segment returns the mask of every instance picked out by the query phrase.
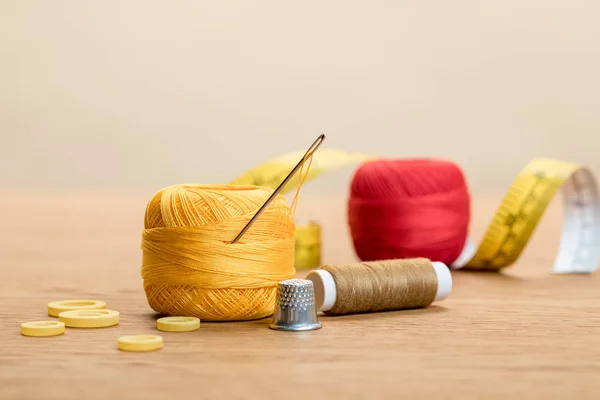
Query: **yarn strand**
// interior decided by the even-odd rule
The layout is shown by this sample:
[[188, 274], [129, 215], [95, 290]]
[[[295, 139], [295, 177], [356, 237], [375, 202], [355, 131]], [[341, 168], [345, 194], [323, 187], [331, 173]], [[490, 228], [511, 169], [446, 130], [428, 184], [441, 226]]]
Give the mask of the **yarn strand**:
[[[294, 198], [292, 202], [290, 215], [292, 219], [294, 219], [299, 197], [300, 190], [304, 183], [310, 171], [310, 167], [312, 166], [313, 156], [313, 152], [307, 159], [303, 162], [301, 167], [299, 173], [297, 188]], [[308, 162], [308, 166], [305, 168], [307, 162]]]

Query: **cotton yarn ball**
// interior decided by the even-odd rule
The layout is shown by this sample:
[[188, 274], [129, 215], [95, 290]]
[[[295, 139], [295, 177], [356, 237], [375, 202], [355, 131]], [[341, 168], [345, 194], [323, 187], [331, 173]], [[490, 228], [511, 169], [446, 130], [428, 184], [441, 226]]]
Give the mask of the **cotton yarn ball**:
[[382, 159], [367, 162], [358, 167], [353, 176], [348, 203], [348, 220], [353, 245], [357, 255], [363, 261], [423, 257], [449, 265], [458, 258], [466, 242], [470, 217], [470, 197], [463, 171], [455, 164], [446, 160], [428, 159], [411, 159], [389, 160]]
[[284, 197], [278, 195], [235, 244], [230, 244], [272, 193], [271, 189], [255, 186], [227, 185], [175, 185], [161, 190], [155, 194], [147, 204], [142, 242], [143, 257], [142, 270], [144, 288], [149, 305], [157, 312], [168, 315], [185, 315], [198, 317], [202, 320], [249, 320], [262, 318], [271, 315], [274, 310], [277, 282], [295, 277], [294, 260], [294, 223], [290, 215], [290, 209]]

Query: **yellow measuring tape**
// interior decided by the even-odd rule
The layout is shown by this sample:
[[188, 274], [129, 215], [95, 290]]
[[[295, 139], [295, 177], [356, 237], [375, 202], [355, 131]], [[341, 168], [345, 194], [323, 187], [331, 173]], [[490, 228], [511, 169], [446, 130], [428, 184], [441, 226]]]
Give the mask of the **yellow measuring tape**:
[[541, 158], [533, 160], [523, 168], [502, 200], [476, 251], [472, 245], [466, 245], [465, 249], [453, 267], [475, 270], [497, 270], [510, 266], [518, 259], [531, 237], [543, 214], [558, 190], [561, 188], [565, 202], [562, 232], [558, 253], [552, 270], [556, 273], [590, 273], [596, 271], [600, 254], [600, 203], [597, 183], [594, 175], [590, 169], [584, 166], [558, 160]]
[[[233, 180], [229, 184], [251, 185], [262, 186], [276, 189], [285, 178], [290, 171], [304, 155], [304, 152], [296, 152], [283, 155], [261, 164], [257, 166]], [[304, 181], [307, 182], [325, 173], [347, 166], [355, 165], [361, 162], [376, 158], [364, 154], [356, 153], [352, 153], [340, 150], [328, 149], [320, 148], [313, 156], [311, 167]], [[283, 194], [297, 187], [300, 174], [298, 174], [292, 178], [281, 192]]]
[[[596, 271], [600, 254], [600, 199], [597, 182], [592, 171], [585, 166], [553, 159], [538, 158], [533, 160], [523, 168], [504, 197], [478, 247], [468, 240], [460, 257], [450, 266], [455, 269], [486, 270], [499, 270], [513, 264], [519, 257], [530, 239], [542, 216], [558, 190], [562, 189], [565, 202], [564, 219], [559, 249], [552, 271], [556, 273], [590, 273]], [[248, 184], [276, 188], [293, 167], [303, 153], [290, 153], [259, 165], [232, 181], [231, 184]], [[305, 181], [311, 180], [329, 171], [377, 158], [369, 155], [322, 148], [314, 154], [312, 167]], [[299, 269], [316, 267], [320, 262], [320, 227], [313, 222], [310, 226], [296, 225], [296, 264]], [[281, 193], [286, 192], [294, 188], [297, 183], [293, 179]]]
[[296, 223], [295, 234], [295, 269], [308, 269], [317, 267], [321, 265], [321, 226], [313, 221], [306, 223]]

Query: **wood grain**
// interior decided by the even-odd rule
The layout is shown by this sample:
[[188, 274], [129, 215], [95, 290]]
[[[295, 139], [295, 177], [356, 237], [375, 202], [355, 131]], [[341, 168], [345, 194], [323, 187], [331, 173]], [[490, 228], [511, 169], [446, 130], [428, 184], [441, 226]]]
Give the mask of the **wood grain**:
[[[556, 276], [549, 273], [558, 242], [561, 223], [561, 204], [554, 202], [519, 262], [501, 274], [454, 272], [454, 288], [449, 298], [427, 309], [334, 317], [320, 317], [324, 329], [300, 334], [268, 330], [269, 319], [239, 323], [202, 323], [201, 330], [190, 333], [162, 333], [165, 343], [162, 351], [141, 354], [118, 352], [115, 339], [124, 334], [156, 333], [154, 312], [147, 306], [140, 275], [140, 238], [145, 204], [151, 193], [3, 193], [0, 197], [2, 220], [0, 243], [0, 310], [3, 326], [0, 332], [0, 399], [158, 399], [187, 397], [202, 399], [307, 399], [490, 398], [597, 399], [600, 395], [600, 281], [597, 274], [589, 276]], [[69, 330], [62, 337], [34, 338], [20, 336], [19, 325], [26, 321], [45, 319], [47, 302], [72, 298], [105, 299], [110, 307], [121, 312], [120, 326], [94, 330]], [[323, 262], [355, 262], [346, 226], [344, 196], [325, 198], [309, 192], [304, 193], [297, 213], [302, 217], [310, 216], [323, 226]], [[479, 240], [499, 200], [482, 198], [474, 200], [471, 232], [474, 239]]]

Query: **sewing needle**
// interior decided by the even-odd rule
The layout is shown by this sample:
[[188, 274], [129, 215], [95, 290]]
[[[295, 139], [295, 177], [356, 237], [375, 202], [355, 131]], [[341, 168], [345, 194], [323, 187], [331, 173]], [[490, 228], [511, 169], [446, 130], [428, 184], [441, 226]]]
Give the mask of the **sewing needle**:
[[232, 242], [232, 244], [237, 242], [241, 237], [255, 221], [271, 202], [287, 184], [292, 177], [296, 174], [303, 164], [318, 148], [325, 139], [325, 135], [322, 133], [308, 149], [302, 158], [298, 163], [291, 171], [256, 213]]

